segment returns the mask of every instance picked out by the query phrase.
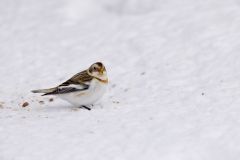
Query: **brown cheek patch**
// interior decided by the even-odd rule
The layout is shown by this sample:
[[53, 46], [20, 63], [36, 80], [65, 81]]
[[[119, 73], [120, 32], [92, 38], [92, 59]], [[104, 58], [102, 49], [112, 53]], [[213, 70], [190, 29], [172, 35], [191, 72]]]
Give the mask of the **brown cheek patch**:
[[92, 68], [90, 68], [89, 70], [90, 74], [92, 72]]

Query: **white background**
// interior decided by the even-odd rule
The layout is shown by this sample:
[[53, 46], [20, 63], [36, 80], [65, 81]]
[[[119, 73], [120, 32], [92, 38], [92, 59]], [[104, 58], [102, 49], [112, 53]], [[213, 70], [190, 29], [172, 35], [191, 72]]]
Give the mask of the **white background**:
[[[7, 160], [161, 160], [237, 160], [240, 155], [240, 52], [240, 2], [234, 0], [103, 0], [0, 0], [0, 102], [4, 102], [0, 108], [0, 160]], [[108, 92], [90, 111], [79, 109], [55, 97], [53, 102], [48, 101], [50, 97], [42, 97], [29, 91], [33, 89], [53, 87], [66, 80], [76, 73], [88, 67], [96, 61], [101, 61], [106, 65], [110, 82]], [[22, 108], [21, 104], [26, 101], [30, 102], [29, 106]], [[38, 102], [44, 100], [44, 105]]]

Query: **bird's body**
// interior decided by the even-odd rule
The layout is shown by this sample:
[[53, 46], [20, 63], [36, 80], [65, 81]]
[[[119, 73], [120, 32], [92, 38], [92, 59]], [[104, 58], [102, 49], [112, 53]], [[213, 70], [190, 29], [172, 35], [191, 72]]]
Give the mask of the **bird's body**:
[[71, 78], [65, 82], [56, 87], [47, 89], [44, 89], [34, 90], [31, 92], [36, 93], [44, 93], [43, 96], [48, 95], [55, 95], [63, 99], [76, 106], [84, 106], [88, 109], [86, 106], [91, 105], [93, 104], [103, 96], [106, 91], [107, 87], [108, 81], [106, 70], [104, 66], [101, 62], [97, 62], [90, 66], [88, 69], [78, 73]]
[[76, 91], [64, 94], [58, 94], [59, 97], [63, 99], [76, 106], [80, 106], [82, 105], [87, 106], [93, 104], [103, 96], [106, 91], [107, 87], [107, 84], [105, 84], [95, 79], [91, 80], [91, 81], [88, 89], [81, 91]]

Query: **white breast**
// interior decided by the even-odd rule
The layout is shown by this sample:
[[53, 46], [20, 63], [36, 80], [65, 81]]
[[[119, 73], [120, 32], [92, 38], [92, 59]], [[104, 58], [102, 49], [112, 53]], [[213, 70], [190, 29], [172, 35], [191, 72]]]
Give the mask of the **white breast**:
[[84, 91], [75, 92], [64, 94], [59, 95], [59, 97], [63, 99], [76, 106], [86, 105], [90, 105], [95, 103], [97, 101], [103, 96], [107, 89], [107, 84], [105, 84], [95, 79], [93, 79], [90, 84], [90, 88]]

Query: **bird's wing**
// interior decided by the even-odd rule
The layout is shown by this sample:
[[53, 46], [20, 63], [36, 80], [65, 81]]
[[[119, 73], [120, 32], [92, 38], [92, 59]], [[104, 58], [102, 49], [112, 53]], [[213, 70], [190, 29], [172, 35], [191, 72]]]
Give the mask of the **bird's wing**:
[[66, 86], [74, 84], [75, 85], [89, 85], [89, 82], [94, 78], [88, 74], [87, 70], [80, 72], [75, 75], [65, 82], [58, 86]]
[[52, 95], [68, 93], [72, 92], [81, 91], [87, 90], [89, 88], [90, 82], [93, 78], [89, 75], [88, 74], [86, 70], [75, 75], [71, 78], [65, 82], [55, 88], [52, 92], [46, 93], [42, 96], [47, 95]]
[[43, 96], [47, 95], [51, 95], [62, 94], [74, 92], [79, 91], [84, 91], [88, 89], [89, 87], [87, 84], [86, 86], [80, 85], [71, 85], [67, 86], [63, 86], [59, 87], [61, 86], [55, 88], [55, 90], [51, 92], [43, 94]]

